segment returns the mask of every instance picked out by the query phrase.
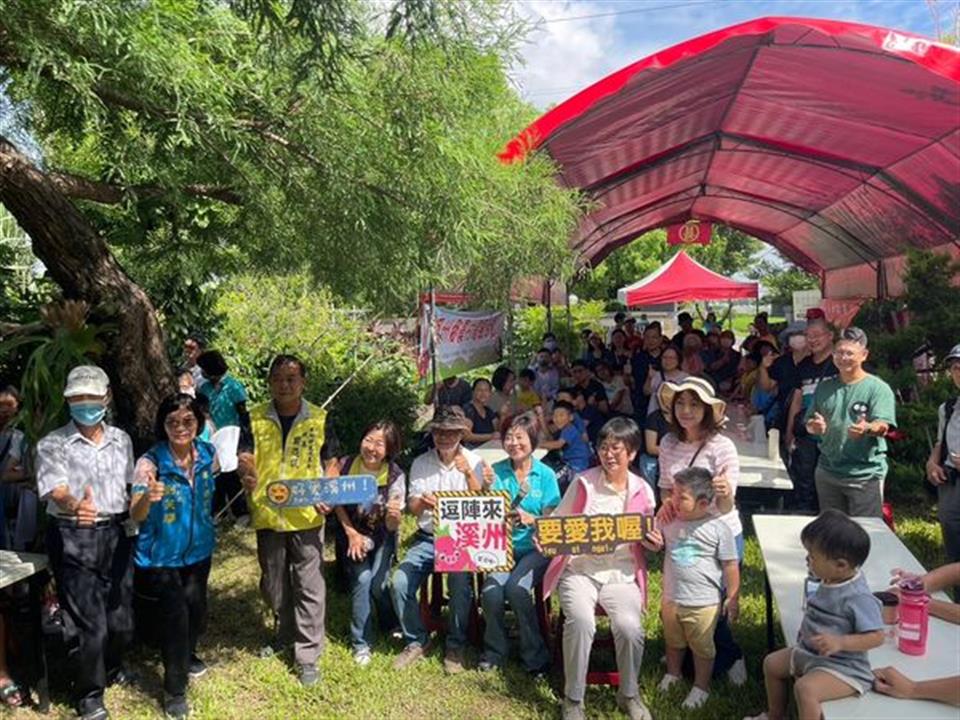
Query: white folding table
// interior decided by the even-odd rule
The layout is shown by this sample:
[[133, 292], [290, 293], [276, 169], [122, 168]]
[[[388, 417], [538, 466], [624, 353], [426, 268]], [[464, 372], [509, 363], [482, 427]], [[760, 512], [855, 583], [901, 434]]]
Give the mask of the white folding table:
[[[752, 519], [765, 564], [768, 646], [773, 648], [772, 599], [776, 600], [785, 641], [789, 645], [795, 642], [803, 616], [802, 601], [807, 574], [806, 553], [800, 541], [800, 532], [813, 518], [809, 516], [755, 515]], [[926, 654], [918, 657], [903, 654], [889, 641], [868, 654], [873, 669], [891, 665], [915, 681], [960, 675], [960, 627], [931, 616]], [[853, 697], [824, 703], [823, 710], [824, 720], [958, 720], [960, 710], [946, 705], [925, 701], [895, 699], [885, 695], [871, 692], [859, 698]], [[870, 535], [871, 552], [862, 570], [871, 589], [876, 591], [888, 588], [891, 569], [898, 568], [920, 574], [926, 571], [900, 540], [879, 518], [854, 518]], [[946, 600], [947, 596], [939, 592], [935, 597]]]

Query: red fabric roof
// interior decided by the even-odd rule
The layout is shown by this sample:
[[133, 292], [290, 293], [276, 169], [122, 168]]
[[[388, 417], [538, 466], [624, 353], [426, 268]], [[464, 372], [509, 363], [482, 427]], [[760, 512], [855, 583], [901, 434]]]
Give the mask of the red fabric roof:
[[960, 50], [907, 33], [854, 23], [800, 18], [761, 18], [692, 39], [623, 68], [550, 110], [512, 140], [499, 157], [508, 163], [539, 147], [558, 163], [563, 185], [581, 188], [597, 205], [583, 221], [572, 241], [584, 264], [596, 264], [614, 249], [650, 229], [694, 218], [725, 223], [769, 242], [796, 263], [813, 272], [860, 267], [875, 275], [882, 259], [902, 255], [908, 247], [956, 250], [960, 225]]
[[758, 297], [758, 283], [737, 281], [710, 270], [688, 256], [685, 251], [680, 250], [665, 264], [641, 280], [618, 291], [618, 301], [628, 306], [646, 306], [664, 303], [706, 300], [722, 300]]

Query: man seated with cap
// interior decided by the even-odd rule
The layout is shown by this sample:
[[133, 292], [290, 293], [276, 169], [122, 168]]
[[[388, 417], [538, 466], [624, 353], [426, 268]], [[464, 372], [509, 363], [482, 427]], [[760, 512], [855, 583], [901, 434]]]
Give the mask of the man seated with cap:
[[[393, 576], [392, 592], [406, 647], [394, 661], [394, 669], [401, 669], [414, 664], [423, 658], [427, 647], [428, 634], [420, 615], [416, 593], [433, 572], [434, 562], [433, 512], [437, 502], [435, 492], [481, 490], [483, 482], [492, 483], [494, 474], [477, 453], [462, 447], [461, 442], [470, 425], [461, 408], [440, 406], [428, 427], [436, 446], [415, 459], [410, 470], [408, 508], [417, 518], [418, 529], [411, 545]], [[463, 653], [473, 594], [473, 579], [470, 573], [451, 573], [446, 576], [451, 602], [444, 668], [450, 675], [463, 671]]]
[[39, 496], [46, 500], [50, 520], [46, 539], [49, 558], [56, 580], [60, 604], [66, 614], [68, 631], [77, 643], [76, 654], [72, 654], [77, 715], [88, 720], [103, 720], [109, 716], [102, 702], [106, 685], [125, 681], [120, 658], [132, 634], [132, 552], [135, 529], [127, 520], [128, 492], [133, 479], [134, 463], [131, 439], [124, 431], [103, 422], [109, 398], [109, 381], [105, 372], [97, 366], [78, 366], [69, 373], [64, 393], [72, 420], [40, 440], [37, 447], [37, 480]]

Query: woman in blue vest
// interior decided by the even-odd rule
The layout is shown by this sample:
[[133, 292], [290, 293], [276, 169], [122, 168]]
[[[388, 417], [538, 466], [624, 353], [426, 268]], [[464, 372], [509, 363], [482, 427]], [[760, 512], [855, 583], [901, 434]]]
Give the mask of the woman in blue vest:
[[138, 461], [131, 498], [130, 515], [140, 526], [135, 553], [135, 582], [138, 592], [157, 599], [160, 642], [164, 671], [164, 709], [167, 718], [185, 718], [189, 712], [186, 697], [188, 678], [203, 675], [207, 668], [196, 654], [197, 640], [205, 629], [207, 609], [207, 584], [215, 538], [212, 502], [215, 489], [215, 475], [219, 470], [213, 445], [196, 438], [204, 423], [204, 416], [196, 400], [188, 395], [178, 394], [165, 399], [158, 410], [155, 433], [159, 441]]

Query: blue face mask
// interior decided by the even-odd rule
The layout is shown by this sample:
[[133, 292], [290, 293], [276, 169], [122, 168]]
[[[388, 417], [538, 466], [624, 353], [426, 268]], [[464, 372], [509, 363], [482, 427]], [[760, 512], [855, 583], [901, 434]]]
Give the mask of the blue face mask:
[[78, 425], [91, 426], [97, 426], [103, 419], [107, 410], [103, 403], [95, 402], [82, 402], [80, 403], [70, 404], [69, 408], [71, 417]]

